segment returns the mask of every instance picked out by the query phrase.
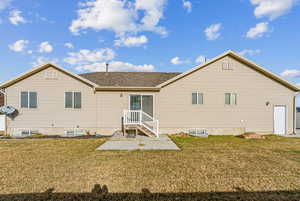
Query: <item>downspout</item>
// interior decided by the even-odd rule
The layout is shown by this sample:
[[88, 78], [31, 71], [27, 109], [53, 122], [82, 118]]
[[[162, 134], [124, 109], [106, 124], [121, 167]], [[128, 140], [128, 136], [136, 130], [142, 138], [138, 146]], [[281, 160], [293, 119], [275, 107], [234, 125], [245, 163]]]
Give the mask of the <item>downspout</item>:
[[296, 127], [297, 116], [296, 118], [297, 113], [296, 106], [296, 99], [299, 94], [299, 92], [297, 92], [294, 94], [293, 103], [293, 114], [294, 112], [293, 119], [293, 134], [294, 134], [298, 133], [296, 131], [297, 128]]
[[96, 110], [95, 117], [95, 129], [97, 129], [93, 132], [95, 132], [95, 136], [98, 132], [97, 133], [98, 125], [98, 99], [96, 87], [93, 87], [93, 91], [95, 96], [95, 105], [96, 103], [95, 108], [96, 106], [95, 112]]

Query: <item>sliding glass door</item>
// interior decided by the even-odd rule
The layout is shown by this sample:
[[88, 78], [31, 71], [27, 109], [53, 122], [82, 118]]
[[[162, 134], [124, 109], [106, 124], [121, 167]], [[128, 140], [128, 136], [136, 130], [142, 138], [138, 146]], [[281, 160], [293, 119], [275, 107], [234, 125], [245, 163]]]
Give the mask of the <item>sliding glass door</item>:
[[152, 117], [153, 117], [153, 95], [138, 95], [134, 94], [136, 95], [130, 95], [130, 110], [141, 110]]

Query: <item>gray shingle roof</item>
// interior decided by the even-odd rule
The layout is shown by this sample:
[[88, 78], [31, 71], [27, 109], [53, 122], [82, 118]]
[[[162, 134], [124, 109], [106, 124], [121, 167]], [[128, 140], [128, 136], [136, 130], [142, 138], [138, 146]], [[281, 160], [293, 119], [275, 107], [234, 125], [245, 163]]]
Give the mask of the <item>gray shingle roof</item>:
[[92, 73], [80, 74], [80, 76], [99, 85], [99, 86], [114, 87], [154, 87], [180, 74], [181, 73], [172, 73], [150, 72], [107, 72], [109, 73], [103, 72], [96, 72]]

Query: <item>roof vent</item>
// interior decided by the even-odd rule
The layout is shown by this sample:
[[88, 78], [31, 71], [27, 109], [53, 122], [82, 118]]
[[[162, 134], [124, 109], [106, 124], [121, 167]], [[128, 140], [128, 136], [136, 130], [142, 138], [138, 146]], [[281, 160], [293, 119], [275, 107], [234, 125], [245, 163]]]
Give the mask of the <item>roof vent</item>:
[[108, 73], [109, 65], [109, 63], [106, 63], [106, 73]]

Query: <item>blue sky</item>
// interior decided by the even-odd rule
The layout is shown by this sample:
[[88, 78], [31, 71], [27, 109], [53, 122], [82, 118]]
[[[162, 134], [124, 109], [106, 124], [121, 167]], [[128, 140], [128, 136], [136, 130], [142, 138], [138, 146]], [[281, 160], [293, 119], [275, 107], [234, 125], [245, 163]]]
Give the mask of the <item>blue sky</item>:
[[44, 62], [52, 61], [76, 73], [104, 70], [105, 62], [110, 62], [110, 71], [157, 71], [182, 72], [203, 62], [205, 58], [212, 58], [230, 49], [239, 53], [294, 83], [300, 83], [300, 7], [297, 0], [126, 0], [90, 0], [82, 1], [70, 0], [66, 1], [56, 0], [47, 1], [33, 0], [0, 0], [0, 28], [1, 32], [0, 49], [1, 66], [0, 83]]

